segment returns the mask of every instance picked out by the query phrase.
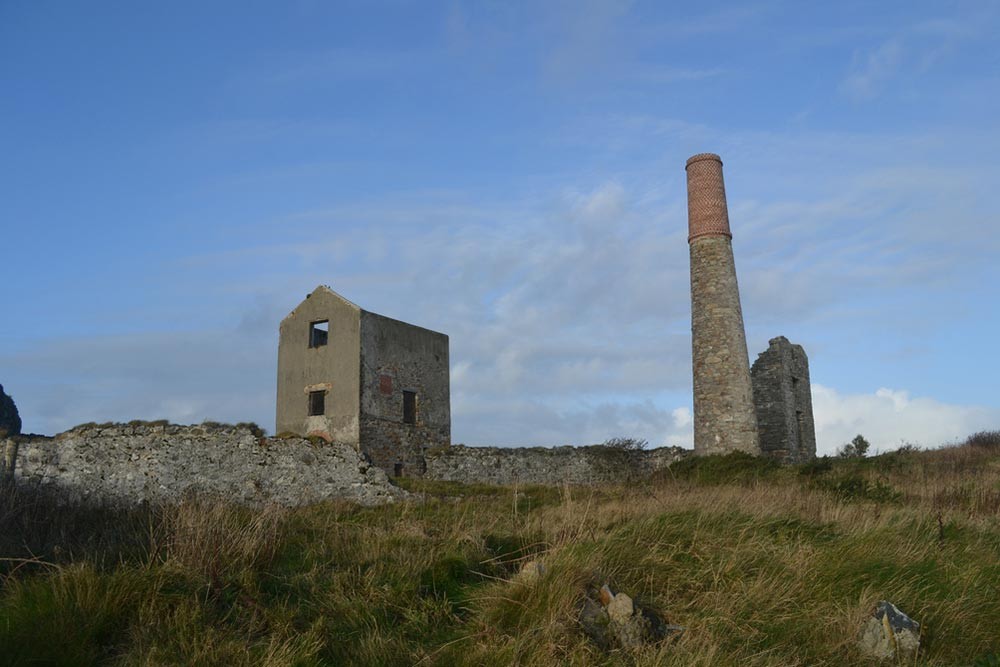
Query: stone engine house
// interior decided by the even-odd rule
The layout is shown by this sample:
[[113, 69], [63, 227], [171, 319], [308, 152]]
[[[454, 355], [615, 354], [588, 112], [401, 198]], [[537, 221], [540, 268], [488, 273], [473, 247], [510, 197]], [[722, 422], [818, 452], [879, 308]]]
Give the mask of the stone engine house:
[[784, 462], [792, 463], [813, 459], [816, 453], [816, 440], [811, 397], [808, 361], [802, 346], [790, 343], [783, 335], [770, 340], [768, 349], [759, 354], [751, 369], [751, 374], [761, 449], [764, 454]]
[[278, 360], [276, 432], [320, 436], [327, 440], [351, 444], [391, 476], [423, 475], [425, 464], [424, 454], [428, 448], [450, 445], [451, 430], [450, 413], [449, 342], [446, 335], [366, 311], [324, 286], [319, 286], [280, 323]]

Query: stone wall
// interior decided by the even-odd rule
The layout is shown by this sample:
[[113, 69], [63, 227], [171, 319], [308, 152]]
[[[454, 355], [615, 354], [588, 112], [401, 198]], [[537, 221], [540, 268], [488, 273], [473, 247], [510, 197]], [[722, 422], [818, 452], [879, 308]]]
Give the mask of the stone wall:
[[[449, 340], [447, 335], [362, 310], [361, 319], [360, 449], [376, 465], [392, 476], [420, 476], [423, 471], [424, 452], [428, 449], [448, 446], [450, 442], [450, 401]], [[404, 394], [409, 392], [413, 400], [412, 423], [407, 423], [404, 414]]]
[[802, 346], [791, 344], [783, 335], [769, 340], [769, 348], [758, 356], [751, 369], [754, 397], [762, 453], [785, 463], [797, 463], [815, 458], [816, 442], [808, 364], [808, 360]]
[[667, 447], [648, 450], [627, 450], [603, 446], [576, 447], [530, 448], [466, 447], [461, 444], [427, 453], [425, 478], [436, 480], [506, 485], [511, 484], [587, 484], [605, 482], [628, 482], [647, 478], [654, 472], [664, 468], [692, 452], [678, 447]]
[[365, 462], [353, 447], [340, 444], [314, 444], [304, 439], [259, 438], [247, 428], [220, 426], [184, 426], [143, 423], [80, 427], [52, 438], [33, 437], [6, 440], [0, 448], [8, 452], [17, 446], [14, 478], [17, 484], [52, 491], [68, 502], [121, 505], [178, 501], [189, 492], [210, 495], [245, 504], [299, 505], [330, 499], [344, 499], [367, 505], [389, 502], [408, 495], [390, 483], [383, 471]]

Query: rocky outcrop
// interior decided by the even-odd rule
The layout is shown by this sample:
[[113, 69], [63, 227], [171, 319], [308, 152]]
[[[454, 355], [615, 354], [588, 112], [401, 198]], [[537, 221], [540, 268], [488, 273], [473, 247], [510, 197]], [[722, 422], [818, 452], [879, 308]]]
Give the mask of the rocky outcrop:
[[2, 385], [0, 385], [0, 438], [7, 436], [14, 436], [21, 433], [22, 423], [16, 406], [12, 397], [5, 393]]
[[426, 470], [424, 477], [435, 480], [504, 485], [515, 484], [588, 484], [610, 482], [629, 482], [647, 478], [657, 471], [688, 455], [691, 451], [676, 447], [666, 447], [647, 450], [628, 449], [598, 445], [582, 447], [567, 446], [550, 448], [538, 447], [527, 448], [471, 447], [455, 445], [430, 451], [426, 454]]
[[262, 438], [248, 427], [220, 425], [184, 426], [155, 423], [86, 425], [51, 438], [25, 438], [20, 441], [13, 474], [18, 485], [54, 493], [58, 499], [74, 503], [122, 505], [175, 502], [190, 494], [213, 496], [244, 504], [300, 505], [331, 499], [344, 499], [368, 505], [390, 502], [408, 494], [391, 484], [383, 471], [367, 463], [352, 447], [333, 443], [316, 444], [306, 439]]

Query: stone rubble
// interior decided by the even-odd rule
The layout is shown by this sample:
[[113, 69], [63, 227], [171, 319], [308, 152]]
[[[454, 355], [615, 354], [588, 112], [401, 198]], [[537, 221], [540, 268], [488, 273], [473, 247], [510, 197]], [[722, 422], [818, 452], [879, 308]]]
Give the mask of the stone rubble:
[[656, 613], [635, 603], [631, 597], [622, 592], [614, 594], [608, 586], [604, 585], [596, 593], [590, 592], [584, 597], [578, 619], [582, 629], [598, 646], [605, 650], [610, 650], [618, 648], [629, 649], [657, 642], [670, 637], [678, 635], [685, 630], [682, 626], [668, 624]]

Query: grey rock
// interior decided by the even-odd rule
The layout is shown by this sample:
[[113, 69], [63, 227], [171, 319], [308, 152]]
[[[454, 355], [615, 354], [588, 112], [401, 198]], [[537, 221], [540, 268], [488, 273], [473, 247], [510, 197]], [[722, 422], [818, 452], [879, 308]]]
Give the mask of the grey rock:
[[668, 624], [656, 613], [635, 603], [631, 597], [624, 593], [613, 594], [605, 584], [599, 591], [588, 593], [584, 598], [578, 618], [582, 631], [604, 650], [619, 648], [630, 649], [653, 643], [683, 632], [684, 627]]
[[876, 658], [885, 659], [897, 658], [908, 659], [914, 657], [919, 650], [920, 640], [920, 624], [904, 613], [891, 603], [883, 600], [878, 603], [871, 616], [867, 618], [862, 627], [858, 643], [860, 649], [866, 654]]

